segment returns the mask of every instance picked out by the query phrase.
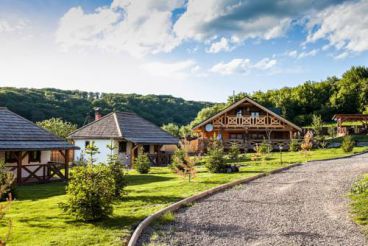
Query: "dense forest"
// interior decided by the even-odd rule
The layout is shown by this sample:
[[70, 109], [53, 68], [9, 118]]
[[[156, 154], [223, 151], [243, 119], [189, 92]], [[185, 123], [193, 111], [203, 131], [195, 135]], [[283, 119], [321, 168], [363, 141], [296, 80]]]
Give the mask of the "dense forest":
[[323, 81], [319, 82], [314, 82], [308, 81], [296, 87], [286, 87], [279, 89], [264, 91], [258, 91], [250, 94], [242, 92], [234, 96], [229, 97], [227, 103], [213, 105], [203, 109], [199, 112], [196, 118], [190, 123], [190, 128], [212, 115], [220, 111], [225, 107], [247, 95], [259, 103], [271, 109], [277, 109], [283, 117], [301, 126], [305, 126], [311, 123], [313, 115], [320, 115], [325, 122], [330, 122], [333, 115], [337, 113], [368, 113], [368, 68], [363, 66], [358, 67], [353, 67], [344, 73], [341, 78], [334, 77], [330, 77]]
[[188, 124], [197, 114], [202, 108], [210, 106], [212, 103], [203, 102], [187, 101], [181, 98], [163, 95], [148, 95], [100, 93], [88, 92], [73, 90], [75, 91], [54, 89], [32, 89], [22, 88], [0, 87], [0, 106], [7, 107], [11, 110], [32, 121], [40, 121], [54, 117], [62, 119], [81, 126], [87, 123], [93, 119], [94, 111], [93, 107], [100, 107], [103, 115], [113, 111], [132, 111], [160, 126], [167, 123], [172, 122], [181, 125]]
[[335, 113], [359, 113], [368, 112], [368, 67], [353, 67], [344, 73], [341, 78], [335, 77], [330, 77], [320, 82], [314, 82], [308, 81], [298, 86], [265, 91], [258, 91], [250, 94], [240, 93], [234, 96], [230, 96], [227, 103], [215, 104], [204, 102], [187, 101], [183, 99], [164, 95], [150, 95], [98, 93], [90, 92], [53, 89], [32, 89], [4, 87], [0, 89], [0, 106], [5, 106], [17, 113], [33, 121], [39, 121], [55, 117], [74, 123], [80, 126], [86, 123], [92, 119], [94, 107], [101, 107], [103, 115], [113, 111], [132, 111], [158, 125], [173, 123], [180, 126], [187, 125], [185, 132], [192, 126], [219, 111], [234, 101], [238, 100], [245, 96], [249, 96], [261, 104], [272, 109], [278, 109], [282, 116], [301, 126], [310, 124], [313, 114], [321, 115], [323, 120], [329, 122]]

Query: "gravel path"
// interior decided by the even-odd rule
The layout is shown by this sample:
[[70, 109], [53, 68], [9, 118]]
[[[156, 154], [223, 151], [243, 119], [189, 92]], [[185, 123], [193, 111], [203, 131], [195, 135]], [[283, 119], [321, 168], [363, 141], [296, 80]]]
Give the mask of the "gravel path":
[[351, 185], [361, 174], [368, 172], [368, 153], [350, 158], [337, 160], [313, 162], [305, 165], [293, 168], [278, 174], [268, 176], [243, 185], [238, 186], [204, 199], [190, 207], [181, 209], [176, 214], [175, 222], [157, 226], [146, 229], [140, 240], [139, 245], [241, 245], [368, 245], [367, 241], [357, 225], [350, 219], [347, 195]]

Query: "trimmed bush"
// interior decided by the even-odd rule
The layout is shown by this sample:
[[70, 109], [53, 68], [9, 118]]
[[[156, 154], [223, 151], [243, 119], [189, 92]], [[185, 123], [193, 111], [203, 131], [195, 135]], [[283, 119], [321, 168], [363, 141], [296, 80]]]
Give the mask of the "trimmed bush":
[[349, 153], [352, 152], [355, 145], [355, 143], [351, 136], [348, 135], [344, 137], [342, 143], [341, 147], [342, 149], [345, 153]]
[[150, 169], [150, 161], [147, 155], [147, 154], [144, 153], [143, 147], [140, 147], [138, 151], [138, 155], [134, 163], [135, 169], [141, 174], [145, 174], [149, 173]]
[[97, 165], [89, 165], [86, 166], [76, 167], [72, 169], [69, 183], [66, 190], [67, 198], [65, 203], [61, 203], [60, 206], [65, 212], [74, 216], [78, 219], [85, 221], [95, 221], [107, 217], [112, 214], [113, 210], [112, 203], [114, 199], [114, 191], [115, 183], [110, 171], [109, 167], [101, 164]]

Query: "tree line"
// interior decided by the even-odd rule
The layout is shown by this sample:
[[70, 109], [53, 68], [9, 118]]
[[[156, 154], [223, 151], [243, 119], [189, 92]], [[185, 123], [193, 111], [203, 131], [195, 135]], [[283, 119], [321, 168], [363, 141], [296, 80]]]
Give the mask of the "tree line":
[[107, 114], [113, 111], [129, 111], [134, 112], [146, 119], [160, 126], [172, 122], [179, 125], [186, 125], [193, 119], [202, 108], [212, 105], [211, 103], [203, 102], [190, 101], [167, 95], [140, 95], [136, 94], [104, 93], [88, 92], [76, 90], [64, 90], [48, 88], [44, 89], [36, 89], [5, 87], [0, 87], [0, 106], [8, 108], [18, 114], [34, 122], [42, 121], [52, 118], [59, 118], [65, 121], [75, 124], [79, 127], [93, 120], [94, 112], [94, 107], [100, 107], [103, 115]]

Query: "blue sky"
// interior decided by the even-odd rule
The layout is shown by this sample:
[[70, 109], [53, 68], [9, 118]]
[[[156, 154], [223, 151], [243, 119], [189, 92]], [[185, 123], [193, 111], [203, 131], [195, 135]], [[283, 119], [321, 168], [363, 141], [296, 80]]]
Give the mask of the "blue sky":
[[232, 92], [264, 90], [297, 85], [307, 80], [318, 81], [334, 75], [339, 76], [353, 65], [367, 65], [368, 59], [368, 16], [368, 0], [349, 1], [333, 0], [285, 0], [281, 1], [267, 0], [252, 1], [248, 0], [109, 0], [62, 0], [0, 0], [0, 85], [5, 86], [74, 89], [93, 91], [150, 94], [169, 94], [189, 99], [223, 102]]

